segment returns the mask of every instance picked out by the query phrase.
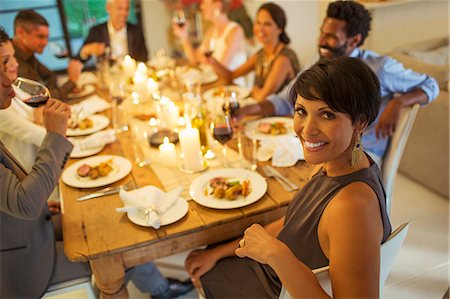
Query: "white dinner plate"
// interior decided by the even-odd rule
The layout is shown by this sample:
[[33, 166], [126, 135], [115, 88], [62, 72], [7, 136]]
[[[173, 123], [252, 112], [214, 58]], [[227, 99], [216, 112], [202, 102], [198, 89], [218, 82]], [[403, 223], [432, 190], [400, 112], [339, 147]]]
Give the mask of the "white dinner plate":
[[74, 149], [71, 153], [70, 157], [73, 158], [82, 158], [91, 156], [96, 154], [103, 150], [103, 149], [105, 145], [104, 144], [96, 147], [80, 150], [75, 150], [75, 147]]
[[93, 122], [93, 126], [89, 128], [85, 129], [78, 129], [80, 128], [72, 129], [68, 128], [66, 134], [68, 136], [80, 136], [92, 134], [105, 128], [109, 125], [110, 121], [109, 118], [103, 115], [91, 115], [86, 118], [90, 118]]
[[[196, 178], [191, 184], [189, 192], [194, 201], [201, 205], [211, 208], [220, 209], [230, 209], [243, 207], [251, 204], [259, 200], [266, 192], [267, 188], [267, 184], [264, 178], [258, 173], [239, 168], [229, 168], [225, 169], [220, 169], [208, 172]], [[234, 200], [218, 199], [211, 195], [205, 195], [205, 188], [210, 189], [209, 184], [210, 180], [216, 177], [223, 177], [231, 179], [235, 179], [241, 181], [248, 179], [250, 182], [251, 193], [247, 197], [241, 196]]]
[[[293, 119], [288, 117], [267, 117], [257, 120], [246, 122], [244, 131], [246, 136], [251, 139], [264, 140], [277, 138], [281, 137], [292, 136], [296, 136], [293, 127]], [[263, 133], [258, 131], [258, 125], [263, 122], [271, 123], [278, 122], [283, 122], [287, 130], [286, 134], [275, 135]]]
[[211, 100], [218, 99], [222, 98], [221, 94], [224, 89], [226, 93], [230, 93], [232, 91], [236, 92], [236, 96], [239, 101], [244, 99], [248, 97], [250, 94], [250, 90], [248, 89], [237, 86], [232, 85], [228, 85], [228, 86], [217, 87], [209, 89], [203, 93], [203, 97], [207, 100]]
[[[160, 225], [162, 226], [171, 224], [183, 218], [187, 213], [189, 209], [188, 203], [185, 199], [180, 197], [164, 214], [158, 215], [161, 221]], [[145, 218], [145, 213], [140, 209], [136, 209], [126, 213], [130, 221], [138, 225], [148, 227], [152, 227], [146, 223]]]
[[67, 96], [68, 99], [75, 99], [80, 98], [93, 94], [95, 91], [95, 86], [91, 84], [86, 84], [86, 85], [81, 86], [82, 90], [76, 93], [69, 93]]
[[[101, 155], [84, 159], [77, 162], [71, 165], [63, 172], [62, 177], [62, 181], [66, 184], [73, 187], [80, 188], [91, 188], [103, 186], [110, 184], [119, 180], [123, 178], [130, 173], [132, 167], [132, 163], [127, 159], [119, 156], [111, 155]], [[92, 166], [96, 166], [103, 162], [109, 161], [107, 160], [112, 160], [111, 164], [112, 164], [113, 169], [108, 175], [104, 177], [100, 177], [96, 179], [91, 179], [88, 177], [80, 177], [77, 173], [77, 169], [84, 164]]]
[[218, 78], [217, 74], [213, 71], [211, 71], [208, 69], [205, 70], [196, 68], [188, 67], [179, 67], [177, 70], [177, 74], [180, 79], [186, 81], [184, 80], [189, 80], [200, 81], [201, 84], [208, 84], [216, 81]]

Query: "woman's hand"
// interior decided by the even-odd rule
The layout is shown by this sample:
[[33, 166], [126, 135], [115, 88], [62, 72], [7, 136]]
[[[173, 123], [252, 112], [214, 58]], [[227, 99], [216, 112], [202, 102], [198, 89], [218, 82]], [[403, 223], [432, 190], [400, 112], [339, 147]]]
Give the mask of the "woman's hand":
[[268, 233], [260, 224], [254, 224], [245, 230], [244, 235], [240, 242], [240, 247], [235, 251], [236, 255], [242, 258], [247, 257], [251, 258], [256, 261], [263, 264], [270, 264], [271, 257], [276, 256], [281, 250], [281, 248], [284, 244]]
[[47, 202], [49, 210], [51, 214], [56, 214], [60, 213], [60, 202], [53, 201], [49, 201]]
[[195, 250], [189, 253], [186, 259], [185, 264], [185, 268], [187, 272], [190, 276], [193, 283], [197, 282], [201, 276], [208, 272], [214, 267], [218, 260], [217, 256], [214, 253], [214, 249], [201, 249], [199, 250]]

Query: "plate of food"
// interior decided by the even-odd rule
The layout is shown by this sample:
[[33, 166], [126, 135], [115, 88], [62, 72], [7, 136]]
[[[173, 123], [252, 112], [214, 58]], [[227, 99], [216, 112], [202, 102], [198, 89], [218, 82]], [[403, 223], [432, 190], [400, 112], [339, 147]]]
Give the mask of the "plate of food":
[[[158, 215], [160, 221], [160, 225], [163, 226], [171, 224], [176, 222], [184, 217], [187, 213], [189, 209], [189, 205], [185, 199], [180, 196], [175, 203], [168, 210], [163, 213]], [[152, 227], [145, 218], [146, 218], [145, 212], [141, 209], [136, 209], [126, 213], [130, 221], [138, 225], [148, 227]]]
[[[96, 154], [103, 150], [105, 144], [101, 144], [97, 146], [84, 149], [79, 149], [79, 148], [75, 146], [71, 153], [70, 157], [73, 158], [82, 158], [91, 156]], [[74, 138], [69, 138], [69, 142], [70, 140], [73, 144], [78, 141], [73, 139]]]
[[211, 208], [220, 209], [231, 209], [243, 207], [251, 204], [259, 200], [266, 192], [267, 188], [267, 184], [265, 180], [262, 176], [255, 172], [239, 168], [228, 168], [226, 169], [220, 169], [208, 172], [196, 178], [191, 184], [189, 192], [194, 201], [201, 205]]
[[67, 95], [67, 98], [70, 99], [75, 99], [87, 96], [93, 94], [95, 91], [95, 86], [91, 84], [87, 84], [80, 87], [76, 87], [72, 92]]
[[110, 121], [109, 118], [103, 115], [91, 115], [84, 118], [78, 119], [80, 120], [70, 122], [66, 134], [68, 136], [80, 136], [92, 134], [105, 128], [109, 125]]
[[70, 186], [78, 188], [93, 188], [107, 185], [117, 181], [123, 178], [130, 173], [132, 166], [131, 162], [125, 158], [119, 156], [109, 155], [100, 155], [81, 160], [69, 166], [63, 173], [61, 178], [64, 183]]
[[251, 121], [246, 123], [244, 131], [246, 136], [251, 139], [256, 138], [254, 139], [261, 140], [270, 139], [275, 138], [295, 135], [293, 128], [293, 119], [288, 117], [269, 117]]
[[229, 86], [224, 86], [212, 88], [208, 90], [203, 93], [203, 97], [208, 100], [216, 99], [219, 98], [230, 97], [232, 92], [236, 92], [236, 98], [240, 101], [246, 98], [250, 95], [250, 90], [248, 89], [237, 86], [231, 85], [227, 85]]

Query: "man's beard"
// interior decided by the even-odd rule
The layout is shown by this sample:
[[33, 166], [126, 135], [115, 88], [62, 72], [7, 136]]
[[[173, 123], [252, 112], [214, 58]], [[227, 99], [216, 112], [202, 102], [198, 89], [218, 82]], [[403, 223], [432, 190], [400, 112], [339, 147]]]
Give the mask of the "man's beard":
[[326, 57], [329, 58], [336, 58], [344, 56], [346, 51], [347, 45], [348, 44], [347, 41], [341, 46], [332, 48], [332, 47], [325, 45], [319, 45], [319, 56], [322, 58], [324, 58], [324, 56], [322, 56], [320, 49], [325, 49], [329, 51], [329, 54], [331, 54], [331, 57]]

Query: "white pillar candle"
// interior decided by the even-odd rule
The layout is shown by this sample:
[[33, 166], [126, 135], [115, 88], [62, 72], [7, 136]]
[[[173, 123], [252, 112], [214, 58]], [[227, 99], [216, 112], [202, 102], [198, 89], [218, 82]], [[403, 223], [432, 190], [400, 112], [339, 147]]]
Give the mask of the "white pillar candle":
[[177, 124], [179, 116], [179, 109], [169, 98], [162, 96], [158, 103], [157, 109], [158, 117], [160, 122], [160, 126], [163, 128], [169, 129], [173, 129], [177, 127]]
[[176, 128], [178, 126], [179, 114], [179, 109], [174, 102], [170, 101], [169, 103], [168, 110], [168, 120], [169, 128], [172, 129]]
[[147, 90], [148, 94], [152, 96], [155, 100], [157, 98], [156, 95], [158, 94], [159, 90], [158, 83], [152, 78], [148, 78], [147, 81]]
[[127, 78], [132, 77], [136, 69], [136, 64], [135, 60], [130, 57], [129, 55], [126, 55], [122, 63], [122, 67], [125, 75]]
[[143, 62], [139, 62], [137, 66], [137, 72], [141, 73], [142, 75], [147, 76], [148, 69], [144, 63]]
[[175, 144], [169, 142], [169, 141], [168, 137], [164, 137], [163, 142], [164, 143], [160, 145], [158, 149], [159, 149], [160, 158], [163, 163], [166, 163], [172, 165], [176, 164], [177, 156], [176, 158], [176, 153]]
[[203, 160], [200, 145], [200, 138], [198, 129], [192, 128], [189, 122], [186, 128], [180, 131], [179, 136], [180, 143], [182, 151], [184, 158], [184, 169], [188, 171], [199, 171], [203, 169]]
[[134, 88], [134, 89], [139, 95], [141, 99], [141, 100], [145, 100], [147, 95], [147, 88], [146, 83], [147, 79], [146, 75], [141, 74], [140, 72], [136, 72], [133, 78]]

